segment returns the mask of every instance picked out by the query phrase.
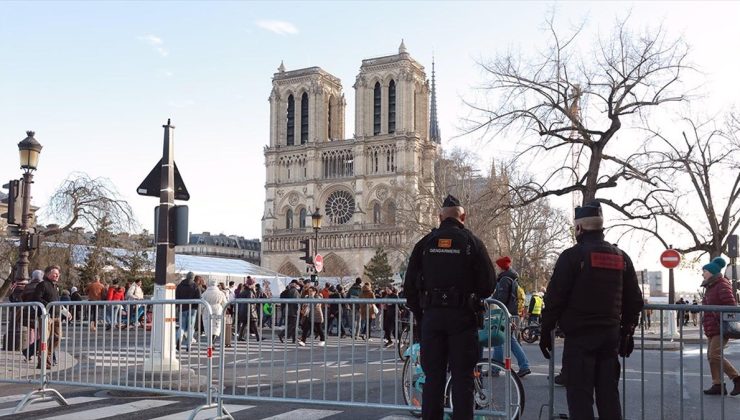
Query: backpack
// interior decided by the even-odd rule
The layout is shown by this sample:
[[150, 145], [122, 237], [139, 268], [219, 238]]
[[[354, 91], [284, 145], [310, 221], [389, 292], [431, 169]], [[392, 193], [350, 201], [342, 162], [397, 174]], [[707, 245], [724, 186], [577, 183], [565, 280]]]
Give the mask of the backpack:
[[30, 302], [34, 301], [34, 296], [35, 290], [39, 283], [30, 283], [25, 286], [25, 287], [21, 294], [21, 298], [22, 302]]
[[524, 290], [521, 286], [517, 285], [517, 296], [518, 308], [519, 314], [520, 314], [524, 313], [525, 309], [525, 305], [526, 295]]

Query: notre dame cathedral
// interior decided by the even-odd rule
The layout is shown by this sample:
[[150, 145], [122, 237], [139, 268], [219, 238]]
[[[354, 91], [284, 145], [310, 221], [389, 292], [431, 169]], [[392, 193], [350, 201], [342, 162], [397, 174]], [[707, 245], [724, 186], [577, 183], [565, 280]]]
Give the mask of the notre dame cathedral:
[[[420, 206], [400, 199], [397, 191], [433, 190], [434, 165], [440, 141], [436, 117], [436, 100], [433, 68], [431, 87], [423, 66], [411, 57], [402, 41], [397, 54], [363, 60], [355, 82], [355, 134], [348, 138], [344, 134], [345, 103], [341, 80], [318, 67], [287, 71], [282, 63], [274, 75], [270, 97], [270, 143], [264, 148], [266, 167], [266, 193], [262, 229], [262, 266], [290, 276], [306, 275], [306, 264], [301, 260], [300, 239], [315, 239], [310, 216], [318, 208], [323, 217], [318, 237], [318, 250], [324, 257], [324, 277], [353, 277], [363, 274], [363, 269], [379, 247], [387, 251], [392, 270], [398, 273], [418, 236], [404, 226], [403, 218], [397, 216], [404, 206]], [[424, 206], [418, 217], [433, 225], [436, 212], [433, 206]]]

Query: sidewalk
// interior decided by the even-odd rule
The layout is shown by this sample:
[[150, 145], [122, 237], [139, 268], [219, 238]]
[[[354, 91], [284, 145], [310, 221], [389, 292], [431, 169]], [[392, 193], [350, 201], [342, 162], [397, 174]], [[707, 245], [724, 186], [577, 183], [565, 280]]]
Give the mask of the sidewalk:
[[[663, 348], [669, 350], [677, 350], [680, 342], [687, 344], [698, 344], [704, 341], [705, 337], [700, 334], [699, 326], [694, 326], [690, 323], [682, 329], [676, 326], [674, 335], [671, 337], [671, 330], [668, 325], [664, 325], [661, 336], [660, 325], [654, 324], [649, 328], [644, 330], [645, 349], [660, 349], [660, 342], [663, 341]], [[638, 348], [642, 338], [639, 326], [635, 331], [634, 339], [636, 348]]]

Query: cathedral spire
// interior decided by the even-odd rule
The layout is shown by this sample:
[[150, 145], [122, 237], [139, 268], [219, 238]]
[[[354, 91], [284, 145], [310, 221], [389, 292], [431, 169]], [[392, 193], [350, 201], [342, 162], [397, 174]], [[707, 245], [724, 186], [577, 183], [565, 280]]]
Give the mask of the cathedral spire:
[[430, 141], [441, 144], [441, 137], [437, 119], [437, 111], [436, 90], [435, 71], [435, 67], [434, 56], [432, 60], [431, 93], [431, 101], [430, 118], [429, 137]]

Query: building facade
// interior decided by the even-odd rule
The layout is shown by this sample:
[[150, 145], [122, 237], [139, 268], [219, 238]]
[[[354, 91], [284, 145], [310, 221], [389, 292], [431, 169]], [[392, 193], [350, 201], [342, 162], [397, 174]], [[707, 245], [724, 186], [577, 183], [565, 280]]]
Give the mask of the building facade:
[[181, 254], [219, 257], [237, 259], [241, 259], [256, 265], [260, 265], [260, 257], [261, 245], [259, 239], [246, 239], [240, 236], [219, 234], [211, 236], [210, 232], [204, 232], [202, 233], [190, 233], [189, 242], [187, 245], [176, 246], [176, 253]]
[[437, 134], [436, 121], [430, 122], [430, 86], [423, 66], [410, 56], [402, 42], [397, 54], [363, 60], [355, 82], [355, 134], [349, 138], [345, 137], [345, 102], [341, 80], [318, 67], [287, 71], [282, 63], [273, 77], [273, 87], [270, 97], [270, 143], [265, 147], [266, 193], [262, 229], [262, 266], [295, 277], [306, 273], [306, 263], [300, 260], [300, 240], [314, 238], [310, 216], [318, 208], [323, 217], [318, 237], [318, 252], [324, 256], [324, 275], [340, 277], [362, 275], [364, 266], [380, 247], [388, 252], [393, 270], [399, 272], [416, 236], [407, 229], [398, 214], [410, 206], [416, 206], [420, 217], [432, 220], [435, 210], [426, 203], [413, 203], [398, 199], [398, 191], [410, 192], [433, 188], [434, 162], [437, 155], [438, 138], [430, 138], [430, 131]]

